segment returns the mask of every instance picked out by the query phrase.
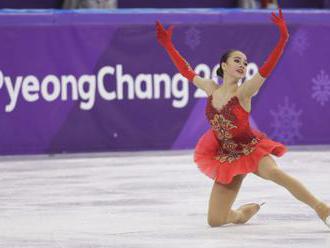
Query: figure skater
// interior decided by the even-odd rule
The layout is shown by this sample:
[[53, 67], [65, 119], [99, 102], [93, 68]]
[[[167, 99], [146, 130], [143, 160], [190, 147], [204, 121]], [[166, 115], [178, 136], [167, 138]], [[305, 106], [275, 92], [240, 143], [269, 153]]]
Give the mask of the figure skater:
[[190, 66], [174, 47], [172, 40], [173, 24], [166, 30], [157, 20], [156, 29], [158, 42], [163, 46], [180, 73], [196, 86], [206, 92], [207, 96], [206, 116], [211, 126], [209, 130], [201, 136], [196, 145], [194, 153], [194, 160], [201, 172], [212, 178], [214, 182], [209, 201], [208, 218], [208, 224], [212, 227], [216, 227], [231, 223], [236, 224], [245, 223], [259, 211], [261, 204], [255, 203], [245, 204], [234, 210], [232, 206], [245, 176], [251, 172], [266, 180], [270, 180], [285, 188], [297, 199], [311, 207], [325, 224], [330, 228], [330, 206], [316, 197], [297, 179], [289, 175], [278, 166], [270, 154], [280, 157], [288, 150], [284, 145], [268, 138], [266, 134], [250, 127], [249, 120], [249, 115], [251, 111], [251, 99], [259, 90], [276, 65], [282, 54], [289, 37], [286, 23], [280, 8], [278, 16], [273, 12], [271, 18], [273, 23], [279, 28], [280, 36], [274, 48], [258, 71], [250, 80], [246, 80], [240, 87], [237, 82], [245, 76], [247, 68], [247, 59], [245, 54], [238, 50], [230, 50], [222, 56], [217, 73], [224, 80], [220, 86], [213, 80], [202, 78], [195, 73]]

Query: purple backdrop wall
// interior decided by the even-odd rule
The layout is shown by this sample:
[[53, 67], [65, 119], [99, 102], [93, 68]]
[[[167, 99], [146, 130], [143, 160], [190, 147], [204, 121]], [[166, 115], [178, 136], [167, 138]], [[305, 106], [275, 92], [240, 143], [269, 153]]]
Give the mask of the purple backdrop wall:
[[[238, 6], [238, 0], [173, 0], [130, 0], [118, 0], [118, 7], [121, 8], [188, 8], [186, 7], [193, 8], [234, 8]], [[30, 0], [26, 1], [18, 0], [0, 0], [0, 8], [7, 8], [30, 9], [53, 8], [62, 8], [63, 0]], [[329, 0], [282, 0], [278, 1], [280, 5], [283, 9], [288, 8], [329, 8], [330, 2]]]
[[[102, 151], [115, 151], [193, 148], [200, 136], [209, 128], [204, 113], [206, 97], [178, 74], [165, 52], [156, 42], [153, 23], [158, 19], [165, 25], [174, 24], [174, 44], [200, 75], [211, 77], [221, 54], [229, 48], [239, 49], [246, 53], [249, 61], [249, 79], [263, 62], [277, 41], [278, 29], [270, 22], [270, 11], [255, 12], [223, 9], [215, 11], [197, 10], [173, 11], [67, 11], [36, 11], [18, 12], [6, 11], [0, 13], [0, 138], [0, 154], [23, 154]], [[258, 94], [253, 98], [251, 120], [252, 124], [273, 138], [286, 144], [330, 144], [330, 102], [329, 56], [330, 28], [330, 12], [285, 11], [290, 34], [290, 40], [281, 60]]]

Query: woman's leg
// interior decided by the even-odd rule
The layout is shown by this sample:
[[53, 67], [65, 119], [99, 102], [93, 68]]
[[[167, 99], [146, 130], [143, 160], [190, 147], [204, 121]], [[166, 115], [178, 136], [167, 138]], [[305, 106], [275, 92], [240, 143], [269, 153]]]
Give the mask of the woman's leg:
[[220, 226], [228, 223], [232, 223], [236, 222], [239, 218], [238, 213], [231, 209], [231, 208], [240, 188], [242, 182], [244, 177], [239, 175], [234, 177], [231, 183], [226, 185], [218, 183], [214, 181], [209, 201], [208, 218], [208, 224], [212, 227]]
[[232, 210], [231, 208], [235, 199], [237, 195], [243, 180], [246, 175], [239, 175], [234, 177], [231, 183], [226, 185], [214, 182], [209, 202], [208, 217], [208, 223], [211, 227], [215, 227], [230, 223], [239, 223], [241, 217], [241, 213], [235, 210]]
[[323, 220], [328, 216], [330, 212], [330, 208], [323, 202], [322, 202], [309, 191], [302, 183], [279, 168], [274, 160], [271, 156], [266, 156], [261, 159], [259, 163], [257, 172], [253, 173], [255, 174], [263, 178], [263, 179], [270, 180], [284, 187], [297, 199], [308, 205], [315, 210], [322, 220]]

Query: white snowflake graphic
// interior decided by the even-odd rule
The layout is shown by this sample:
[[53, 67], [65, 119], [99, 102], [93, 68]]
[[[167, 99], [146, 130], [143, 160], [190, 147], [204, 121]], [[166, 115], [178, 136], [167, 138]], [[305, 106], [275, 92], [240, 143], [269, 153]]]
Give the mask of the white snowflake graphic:
[[313, 92], [311, 96], [318, 102], [323, 106], [325, 105], [325, 101], [326, 103], [329, 99], [330, 95], [330, 84], [329, 75], [324, 72], [326, 71], [322, 70], [321, 70], [319, 74], [314, 78], [312, 80], [313, 84], [312, 89]]
[[299, 54], [301, 56], [302, 56], [309, 45], [309, 40], [307, 32], [303, 30], [298, 30], [294, 35], [294, 36], [292, 40], [293, 50]]
[[302, 135], [300, 133], [300, 127], [302, 126], [302, 122], [300, 121], [300, 117], [302, 113], [302, 110], [296, 110], [295, 104], [289, 104], [289, 98], [285, 97], [284, 104], [278, 105], [278, 109], [274, 111], [271, 110], [270, 112], [273, 117], [273, 120], [271, 124], [273, 128], [273, 133], [272, 131], [271, 137], [280, 141], [286, 144], [294, 144], [295, 141], [302, 138]]
[[191, 48], [193, 50], [197, 47], [199, 46], [200, 42], [200, 31], [194, 27], [190, 27], [185, 33], [185, 44]]

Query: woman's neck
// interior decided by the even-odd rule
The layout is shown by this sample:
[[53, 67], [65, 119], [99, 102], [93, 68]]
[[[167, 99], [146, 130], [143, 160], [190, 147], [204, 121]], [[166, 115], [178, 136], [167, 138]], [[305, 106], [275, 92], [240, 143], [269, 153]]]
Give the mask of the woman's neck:
[[238, 81], [235, 79], [226, 79], [226, 77], [223, 81], [221, 88], [222, 88], [223, 92], [225, 92], [229, 94], [233, 94], [237, 91], [238, 87]]

